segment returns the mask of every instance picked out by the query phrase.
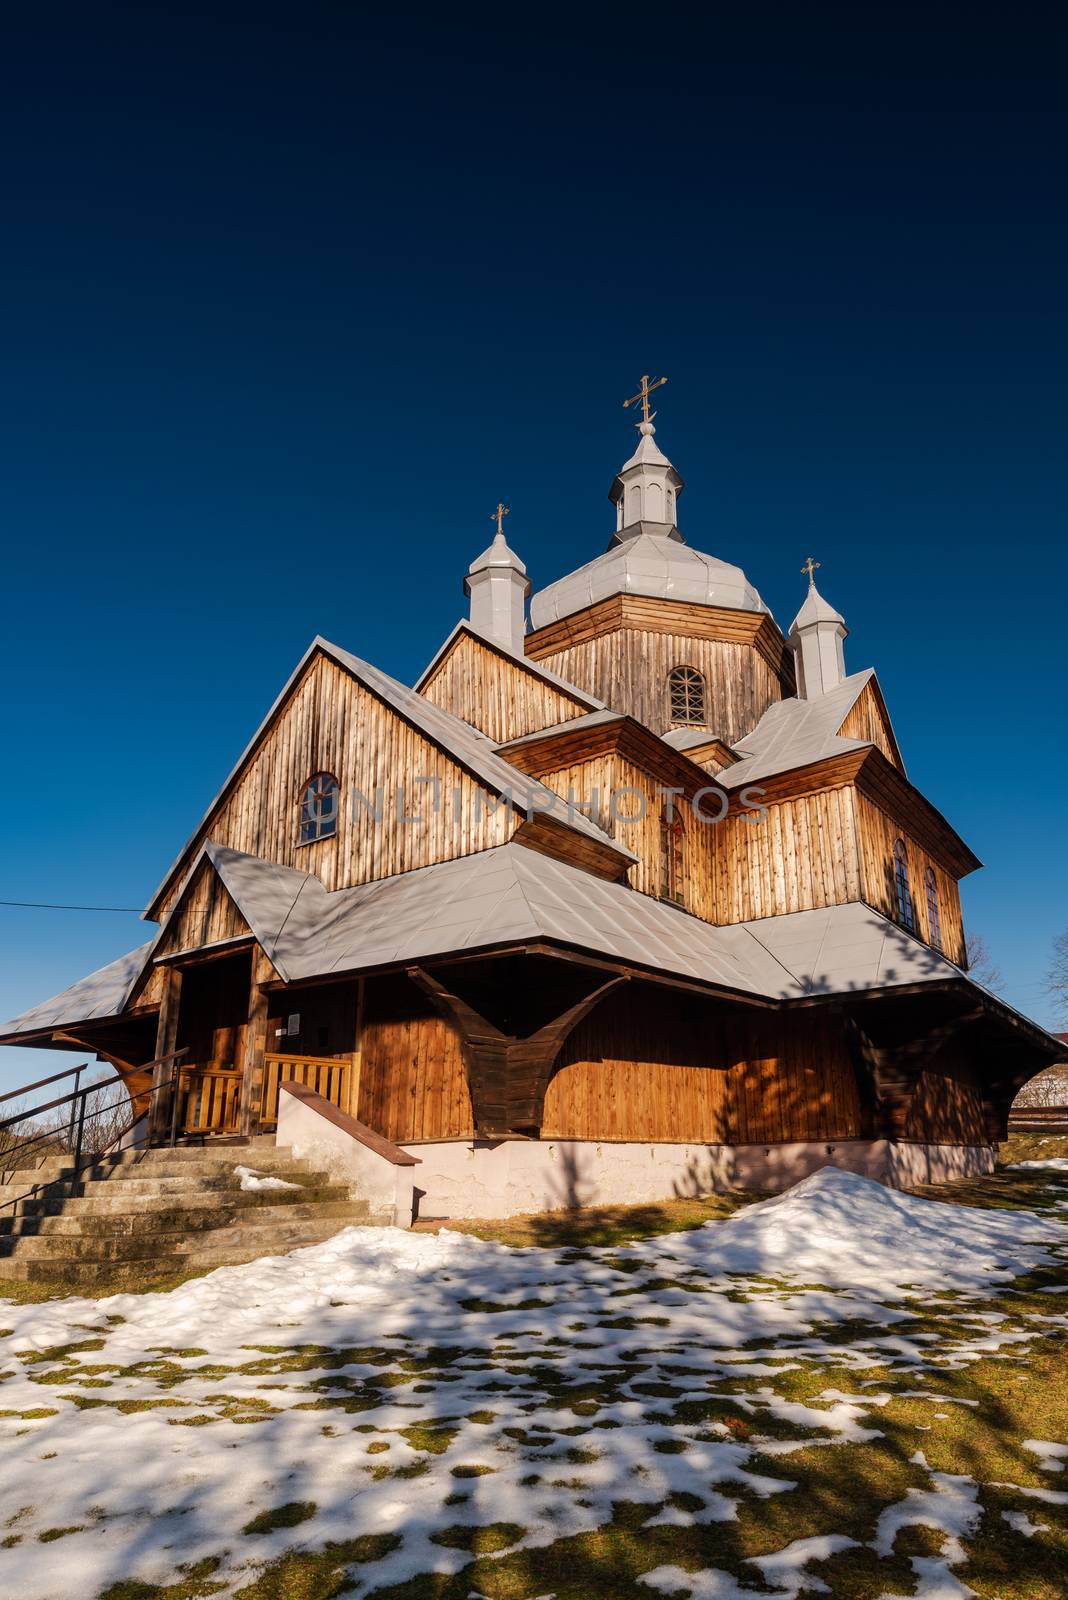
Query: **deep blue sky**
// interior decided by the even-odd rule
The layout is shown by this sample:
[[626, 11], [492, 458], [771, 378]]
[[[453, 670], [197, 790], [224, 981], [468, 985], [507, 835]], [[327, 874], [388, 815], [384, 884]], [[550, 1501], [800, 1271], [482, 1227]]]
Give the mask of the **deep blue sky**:
[[[691, 543], [743, 565], [785, 627], [803, 596], [802, 559], [815, 554], [824, 591], [848, 618], [848, 667], [877, 666], [913, 777], [989, 864], [964, 886], [967, 919], [990, 944], [1012, 1002], [1052, 1023], [1041, 985], [1051, 938], [1067, 924], [1063, 690], [1068, 342], [1064, 26], [1024, 14], [735, 7], [434, 9], [367, 21], [368, 7], [277, 8], [43, 7], [5, 20], [0, 107], [2, 146], [0, 525], [5, 539], [0, 898], [143, 905], [300, 653], [318, 631], [411, 681], [463, 608], [461, 572], [490, 536], [489, 513], [500, 496], [513, 507], [507, 532], [539, 584], [598, 554], [612, 530], [606, 488], [635, 437], [620, 405], [643, 370], [667, 371], [657, 437], [687, 479], [679, 520]], [[145, 937], [136, 917], [0, 910], [0, 1016], [10, 1016]], [[41, 1053], [1, 1052], [0, 1078], [13, 1082], [47, 1068]]]

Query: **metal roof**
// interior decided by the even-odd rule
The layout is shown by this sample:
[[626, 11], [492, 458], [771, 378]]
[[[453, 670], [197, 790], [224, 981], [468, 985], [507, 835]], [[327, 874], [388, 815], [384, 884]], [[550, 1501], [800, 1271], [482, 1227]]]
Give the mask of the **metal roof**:
[[673, 728], [661, 736], [664, 742], [676, 750], [684, 753], [692, 749], [715, 742], [720, 744], [730, 751], [733, 747], [726, 739], [706, 728], [688, 726]]
[[531, 624], [535, 631], [597, 602], [619, 594], [632, 594], [753, 612], [768, 612], [768, 608], [740, 568], [687, 546], [679, 537], [641, 532], [638, 536], [622, 538], [597, 558], [532, 595], [530, 606]]
[[838, 731], [863, 690], [874, 677], [874, 669], [868, 669], [847, 678], [832, 691], [809, 700], [791, 698], [773, 703], [764, 713], [753, 732], [734, 741], [733, 748], [741, 759], [720, 774], [718, 780], [724, 787], [739, 787], [766, 777], [812, 764], [838, 754], [870, 747], [870, 741], [841, 737]]
[[[911, 985], [964, 983], [1003, 1012], [1019, 1017], [1005, 1002], [983, 990], [949, 960], [860, 902], [718, 927], [622, 885], [514, 843], [342, 891], [327, 892], [316, 877], [212, 843], [197, 856], [208, 856], [283, 980], [291, 983], [533, 942], [552, 943], [755, 1000], [794, 1001], [823, 996], [875, 993]], [[121, 1013], [152, 951], [146, 944], [0, 1028], [0, 1036], [10, 1037]], [[1021, 1017], [1033, 1034], [1049, 1037], [1037, 1025]]]
[[561, 723], [556, 723], [510, 740], [503, 741], [494, 747], [499, 751], [505, 751], [509, 749], [537, 742], [545, 738], [628, 720], [626, 714], [605, 709], [601, 709], [580, 715]]
[[735, 929], [720, 929], [630, 889], [514, 843], [344, 890], [327, 892], [317, 878], [213, 844], [206, 853], [282, 977], [291, 982], [513, 943], [544, 939], [573, 945], [621, 960], [755, 995], [778, 976], [774, 962]]
[[0, 1026], [0, 1035], [28, 1034], [61, 1028], [74, 1023], [116, 1016], [124, 1010], [133, 989], [145, 968], [155, 943], [153, 939], [82, 978], [55, 996]]
[[767, 918], [738, 925], [782, 968], [783, 982], [777, 993], [780, 998], [792, 998], [798, 985], [806, 995], [837, 995], [887, 989], [904, 985], [960, 980], [965, 974], [945, 957], [863, 903], [855, 902]]

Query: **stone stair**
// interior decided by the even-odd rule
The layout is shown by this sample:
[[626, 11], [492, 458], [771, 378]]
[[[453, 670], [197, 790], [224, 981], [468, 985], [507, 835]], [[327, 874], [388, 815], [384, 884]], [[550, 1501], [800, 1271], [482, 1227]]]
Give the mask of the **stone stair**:
[[[344, 1227], [368, 1221], [368, 1207], [348, 1187], [283, 1147], [230, 1140], [224, 1146], [190, 1146], [108, 1155], [76, 1176], [62, 1158], [49, 1158], [35, 1167], [0, 1172], [0, 1280], [69, 1283], [87, 1288], [120, 1288], [214, 1266], [243, 1262], [325, 1240]], [[298, 1186], [293, 1189], [243, 1190], [234, 1169], [238, 1164]]]

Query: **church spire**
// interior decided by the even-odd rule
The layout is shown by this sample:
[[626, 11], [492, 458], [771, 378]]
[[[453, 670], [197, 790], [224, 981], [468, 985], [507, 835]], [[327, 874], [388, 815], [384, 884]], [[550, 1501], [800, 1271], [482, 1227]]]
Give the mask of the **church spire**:
[[616, 507], [617, 517], [616, 532], [613, 545], [646, 532], [669, 537], [684, 543], [676, 525], [677, 497], [684, 486], [683, 480], [655, 442], [654, 411], [650, 410], [649, 399], [652, 392], [667, 382], [666, 377], [651, 378], [646, 374], [637, 393], [623, 403], [625, 408], [640, 402], [644, 419], [636, 425], [640, 436], [637, 449], [620, 470], [610, 487], [609, 496]]
[[843, 617], [821, 596], [815, 584], [815, 570], [821, 565], [810, 556], [801, 570], [809, 579], [808, 594], [791, 627], [787, 641], [795, 656], [798, 698], [811, 701], [835, 688], [846, 676], [844, 660], [843, 642], [848, 633]]
[[507, 543], [503, 530], [503, 520], [511, 511], [501, 501], [490, 518], [496, 525], [496, 532], [490, 546], [472, 563], [464, 580], [464, 591], [470, 598], [470, 620], [473, 627], [485, 636], [495, 639], [517, 654], [524, 654], [525, 602], [532, 586], [524, 564]]

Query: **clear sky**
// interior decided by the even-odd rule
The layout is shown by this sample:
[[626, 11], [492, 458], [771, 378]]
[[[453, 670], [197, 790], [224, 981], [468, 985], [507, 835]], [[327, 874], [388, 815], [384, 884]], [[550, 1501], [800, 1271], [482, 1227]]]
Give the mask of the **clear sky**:
[[[848, 668], [877, 667], [911, 775], [988, 864], [964, 885], [966, 918], [989, 942], [1011, 1002], [1052, 1024], [1042, 980], [1052, 937], [1067, 925], [1064, 688], [1068, 404], [1065, 29], [1053, 12], [815, 7], [396, 8], [308, 5], [156, 6], [30, 7], [6, 17], [0, 100], [3, 188], [0, 498], [4, 600], [0, 898], [143, 906], [310, 638], [320, 632], [411, 682], [463, 608], [462, 570], [487, 541], [498, 498], [512, 506], [507, 532], [539, 585], [601, 552], [613, 527], [605, 491], [635, 438], [621, 404], [643, 371], [666, 372], [657, 437], [688, 482], [679, 517], [690, 543], [743, 566], [785, 627], [803, 597], [802, 560], [817, 556], [823, 590], [848, 619]], [[0, 909], [0, 1016], [11, 1016], [148, 936], [137, 916]], [[0, 1082], [14, 1084], [49, 1067], [42, 1053], [0, 1051]]]

